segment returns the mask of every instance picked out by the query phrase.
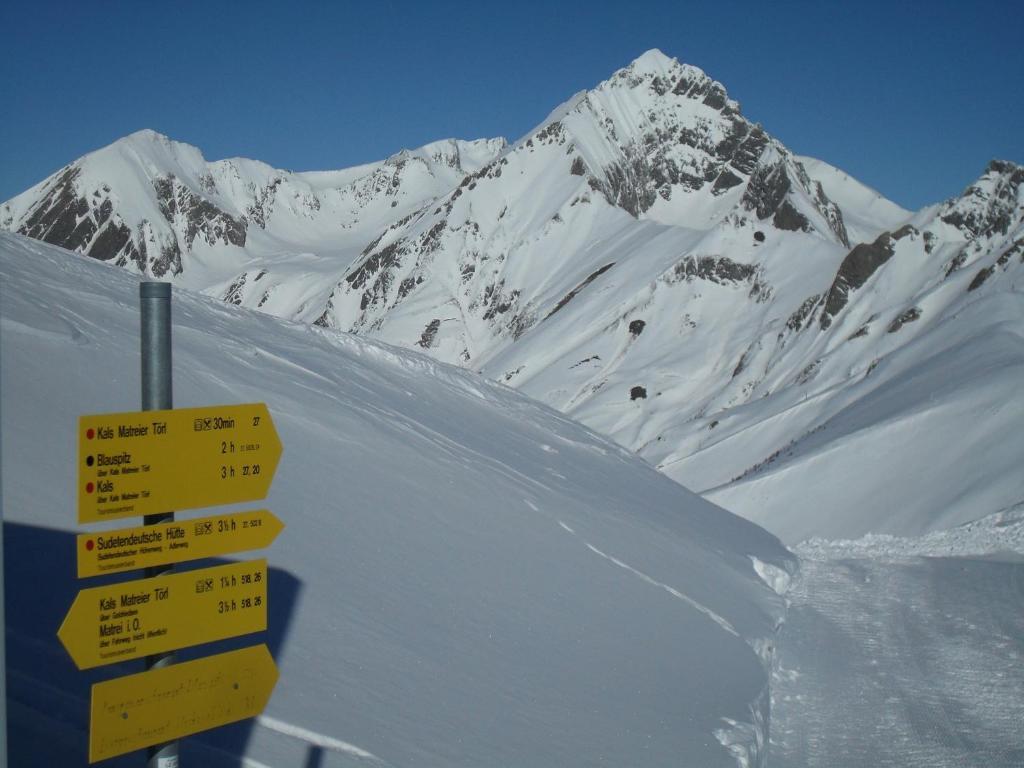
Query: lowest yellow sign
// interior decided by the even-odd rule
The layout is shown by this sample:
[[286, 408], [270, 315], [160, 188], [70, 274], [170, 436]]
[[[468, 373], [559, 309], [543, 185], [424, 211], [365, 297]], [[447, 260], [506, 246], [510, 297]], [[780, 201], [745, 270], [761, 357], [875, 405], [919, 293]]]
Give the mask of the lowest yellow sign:
[[256, 510], [110, 531], [96, 534], [82, 534], [77, 536], [78, 578], [126, 571], [217, 556], [230, 553], [264, 548], [270, 545], [283, 528], [283, 523], [268, 510]]
[[59, 638], [80, 670], [265, 630], [267, 625], [267, 562], [261, 559], [80, 590], [58, 632]]
[[92, 415], [79, 417], [78, 438], [78, 523], [84, 523], [260, 499], [266, 496], [283, 449], [265, 403]]
[[258, 715], [263, 711], [278, 678], [278, 671], [266, 646], [260, 645], [115, 679], [92, 685], [89, 749], [89, 763], [94, 762]]

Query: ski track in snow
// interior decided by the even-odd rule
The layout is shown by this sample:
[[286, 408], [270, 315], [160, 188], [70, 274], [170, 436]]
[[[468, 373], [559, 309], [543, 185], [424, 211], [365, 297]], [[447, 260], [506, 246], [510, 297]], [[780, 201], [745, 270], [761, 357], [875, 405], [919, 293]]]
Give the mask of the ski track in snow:
[[[838, 542], [831, 546], [835, 559], [823, 556], [831, 548], [821, 541], [803, 545], [801, 574], [789, 594], [791, 605], [780, 639], [772, 687], [772, 718], [769, 763], [772, 768], [869, 766], [936, 767], [1024, 765], [1024, 742], [1021, 738], [1024, 703], [1024, 565], [1015, 546], [1022, 520], [1020, 507], [1009, 521], [1003, 513], [941, 536], [916, 540], [881, 537], [878, 541]], [[970, 556], [949, 556], [951, 542], [962, 541]], [[1017, 554], [993, 559], [991, 553], [1016, 549]]]
[[259, 725], [277, 733], [294, 738], [314, 747], [344, 754], [348, 756], [379, 763], [384, 761], [367, 751], [342, 740], [323, 734], [265, 715], [261, 715], [256, 719]]
[[[613, 556], [606, 553], [584, 539], [581, 539], [586, 547], [592, 552], [609, 561], [620, 568], [638, 577], [644, 581], [667, 592], [674, 597], [685, 602], [708, 617], [726, 631], [735, 636], [741, 637], [735, 629], [728, 621], [713, 611], [677, 589], [655, 579]], [[557, 521], [560, 527], [572, 535], [579, 537], [575, 531], [562, 521]]]

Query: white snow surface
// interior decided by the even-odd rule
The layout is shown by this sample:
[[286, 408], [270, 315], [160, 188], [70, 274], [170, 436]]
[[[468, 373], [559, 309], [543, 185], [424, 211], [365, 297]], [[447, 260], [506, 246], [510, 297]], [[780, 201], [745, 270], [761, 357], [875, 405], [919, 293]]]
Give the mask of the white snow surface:
[[848, 540], [828, 540], [817, 538], [808, 539], [796, 546], [794, 551], [804, 560], [822, 561], [855, 558], [882, 558], [890, 560], [925, 557], [992, 557], [1024, 555], [1024, 505], [1017, 506], [946, 530], [937, 531], [918, 537], [905, 537], [882, 534], [868, 534], [858, 539]]
[[820, 182], [825, 192], [843, 210], [843, 219], [852, 242], [870, 242], [884, 231], [894, 231], [909, 221], [913, 213], [888, 200], [879, 192], [858, 181], [845, 172], [822, 160], [806, 156], [797, 156], [798, 160], [813, 180]]
[[[178, 407], [266, 401], [285, 448], [266, 506], [288, 525], [271, 549], [271, 643], [282, 676], [262, 719], [183, 742], [190, 764], [250, 766], [322, 765], [461, 766], [538, 765], [731, 766], [739, 759], [763, 765], [771, 651], [784, 600], [757, 574], [793, 573], [794, 559], [772, 535], [694, 495], [605, 438], [504, 386], [414, 353], [327, 329], [284, 321], [183, 290], [174, 291], [174, 401]], [[0, 234], [0, 366], [2, 370], [3, 510], [6, 525], [11, 753], [28, 764], [84, 764], [88, 682], [139, 669], [137, 664], [78, 673], [54, 634], [78, 587], [73, 577], [76, 419], [81, 414], [131, 410], [139, 403], [137, 278], [122, 270], [16, 235]], [[179, 512], [179, 520], [206, 513]]]
[[1012, 768], [1024, 764], [1020, 727], [1024, 717], [1024, 508], [1019, 505], [954, 529], [914, 538], [873, 535], [850, 541], [807, 540], [796, 549], [802, 557], [801, 571], [787, 597], [791, 603], [779, 642], [772, 684], [772, 721], [768, 765], [784, 768], [879, 766], [897, 768], [959, 768], [967, 765]]

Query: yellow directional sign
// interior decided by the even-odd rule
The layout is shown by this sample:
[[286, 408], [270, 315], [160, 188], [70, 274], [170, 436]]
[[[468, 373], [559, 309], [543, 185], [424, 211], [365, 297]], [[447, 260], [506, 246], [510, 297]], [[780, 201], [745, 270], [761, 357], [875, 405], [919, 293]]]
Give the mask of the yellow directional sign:
[[264, 548], [270, 545], [284, 527], [283, 523], [267, 509], [243, 512], [95, 533], [77, 535], [78, 571], [79, 578], [126, 571], [217, 556], [230, 553]]
[[57, 635], [79, 669], [85, 669], [259, 631], [267, 627], [267, 562], [262, 559], [171, 574], [81, 590], [72, 604]]
[[78, 452], [78, 522], [82, 523], [261, 499], [267, 495], [283, 447], [264, 403], [196, 408], [92, 415], [79, 417]]
[[91, 763], [258, 715], [264, 709], [278, 678], [278, 671], [266, 646], [259, 645], [102, 682], [92, 686], [89, 749], [89, 759]]

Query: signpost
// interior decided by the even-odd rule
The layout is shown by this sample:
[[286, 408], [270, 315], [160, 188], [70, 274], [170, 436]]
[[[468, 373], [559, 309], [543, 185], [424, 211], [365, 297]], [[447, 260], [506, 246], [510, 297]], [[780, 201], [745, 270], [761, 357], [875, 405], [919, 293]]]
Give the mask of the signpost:
[[81, 534], [77, 536], [78, 578], [115, 573], [263, 548], [269, 546], [284, 527], [283, 523], [268, 510], [256, 510], [160, 524], [127, 528], [95, 534]]
[[269, 546], [284, 526], [268, 509], [175, 521], [174, 511], [262, 499], [267, 495], [283, 448], [265, 403], [172, 409], [170, 283], [140, 283], [142, 410], [79, 417], [77, 512], [79, 524], [143, 516], [144, 526], [77, 536], [78, 578], [144, 569], [147, 578], [80, 590], [57, 634], [80, 670], [143, 657], [148, 671], [92, 685], [89, 763], [146, 748], [149, 768], [180, 768], [177, 738], [257, 715], [263, 710], [279, 673], [265, 644], [176, 665], [174, 650], [267, 629], [267, 562], [263, 559], [175, 573], [172, 564]]
[[130, 412], [83, 416], [79, 418], [78, 449], [78, 522], [83, 523], [262, 499], [267, 495], [283, 447], [264, 403], [184, 409]]
[[267, 625], [267, 564], [265, 559], [170, 574], [154, 579], [143, 579], [81, 590], [69, 610], [57, 635], [80, 670], [265, 630]]
[[98, 683], [92, 687], [89, 750], [90, 763], [179, 738], [260, 714], [268, 701], [279, 674], [266, 645], [259, 645]]
[[[140, 382], [141, 406], [143, 411], [163, 411], [173, 408], [171, 289], [170, 283], [144, 281], [139, 284], [140, 310]], [[180, 768], [177, 741], [152, 746], [147, 749], [147, 768]], [[177, 659], [173, 651], [145, 657], [145, 669], [161, 668], [173, 664]], [[174, 508], [165, 508], [153, 514], [144, 515], [143, 521], [147, 526], [174, 522]], [[152, 578], [173, 572], [173, 563], [145, 568], [145, 577]]]

